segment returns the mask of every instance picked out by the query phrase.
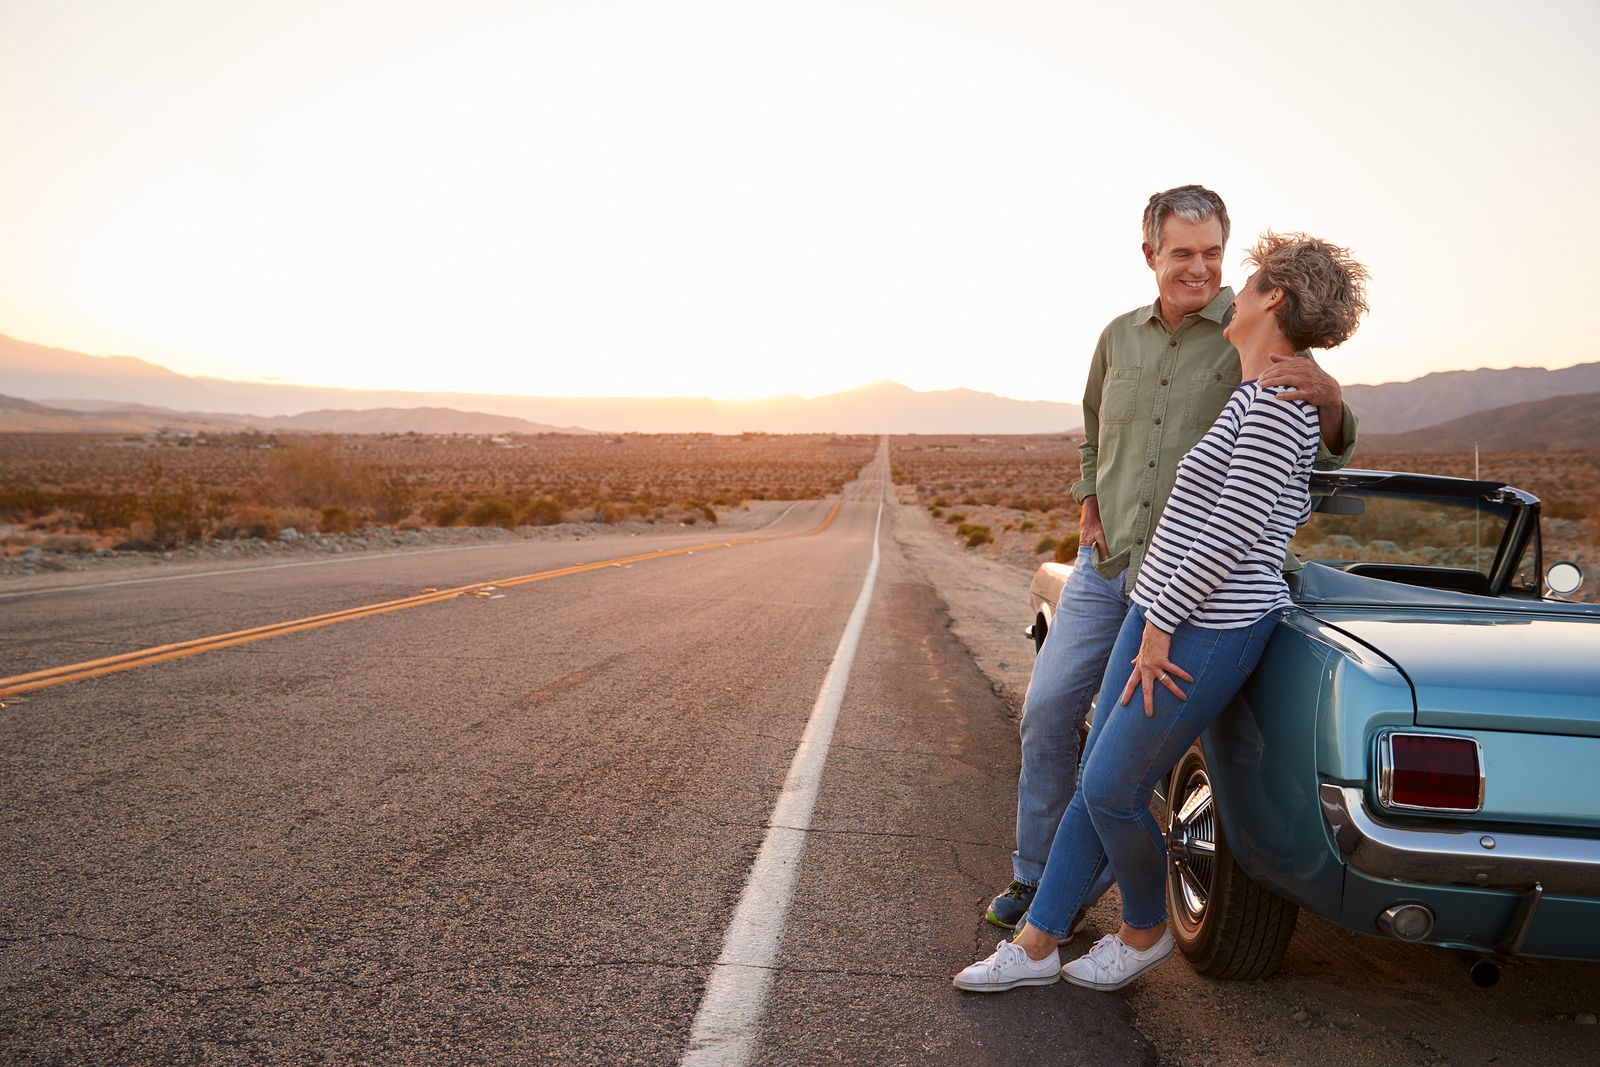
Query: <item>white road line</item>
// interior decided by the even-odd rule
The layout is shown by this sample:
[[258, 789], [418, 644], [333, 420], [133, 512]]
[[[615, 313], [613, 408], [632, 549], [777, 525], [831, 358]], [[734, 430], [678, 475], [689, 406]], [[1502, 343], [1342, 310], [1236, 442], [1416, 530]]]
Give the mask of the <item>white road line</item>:
[[[24, 591], [0, 592], [0, 600], [110, 588], [114, 587], [230, 575], [249, 574], [280, 569], [366, 562], [377, 560], [485, 549], [524, 547], [530, 542], [520, 541], [454, 546], [426, 549], [396, 549], [330, 559], [257, 565], [246, 565], [224, 569], [103, 582], [56, 586]], [[801, 502], [795, 501], [771, 522], [753, 532], [758, 533], [776, 526]]]
[[767, 832], [727, 930], [720, 955], [711, 972], [706, 993], [697, 1013], [681, 1067], [742, 1067], [751, 1060], [801, 860], [824, 765], [864, 623], [879, 566], [879, 536], [884, 501], [880, 498], [870, 563], [864, 583], [830, 665], [770, 819]]

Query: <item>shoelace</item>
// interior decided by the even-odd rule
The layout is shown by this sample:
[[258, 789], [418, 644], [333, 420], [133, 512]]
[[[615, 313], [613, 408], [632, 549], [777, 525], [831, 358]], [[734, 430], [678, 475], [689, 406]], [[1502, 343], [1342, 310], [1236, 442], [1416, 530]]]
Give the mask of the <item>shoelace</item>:
[[995, 953], [989, 961], [989, 969], [992, 974], [997, 974], [1019, 954], [1025, 955], [1024, 950], [1014, 942], [1010, 941], [1000, 942]]
[[1112, 933], [1101, 938], [1086, 955], [1087, 960], [1101, 973], [1115, 977], [1117, 972], [1122, 969], [1120, 965], [1124, 962], [1123, 943]]

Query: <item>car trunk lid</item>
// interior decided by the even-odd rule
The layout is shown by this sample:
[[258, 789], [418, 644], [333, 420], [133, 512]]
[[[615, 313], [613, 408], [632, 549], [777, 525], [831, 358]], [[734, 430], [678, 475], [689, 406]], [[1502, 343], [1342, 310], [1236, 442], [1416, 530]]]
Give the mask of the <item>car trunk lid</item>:
[[1600, 737], [1600, 624], [1593, 620], [1516, 612], [1472, 612], [1365, 611], [1348, 613], [1318, 609], [1316, 615], [1390, 659], [1408, 677], [1415, 691], [1417, 725], [1424, 726]]

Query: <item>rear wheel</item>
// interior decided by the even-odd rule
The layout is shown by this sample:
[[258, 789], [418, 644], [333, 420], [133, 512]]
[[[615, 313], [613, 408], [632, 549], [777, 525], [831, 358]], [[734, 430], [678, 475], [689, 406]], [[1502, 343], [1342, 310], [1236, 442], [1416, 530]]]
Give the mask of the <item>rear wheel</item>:
[[1234, 860], [1219, 819], [1203, 747], [1198, 739], [1177, 763], [1168, 781], [1166, 823], [1169, 857], [1167, 891], [1174, 938], [1199, 974], [1217, 978], [1256, 979], [1275, 973], [1291, 939], [1299, 908], [1251, 881]]

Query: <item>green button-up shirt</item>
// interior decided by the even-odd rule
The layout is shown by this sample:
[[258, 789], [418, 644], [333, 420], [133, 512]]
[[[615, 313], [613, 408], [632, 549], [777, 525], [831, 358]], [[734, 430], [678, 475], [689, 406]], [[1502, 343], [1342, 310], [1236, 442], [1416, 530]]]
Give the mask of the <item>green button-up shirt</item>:
[[[1127, 570], [1126, 588], [1131, 588], [1176, 478], [1176, 465], [1213, 424], [1242, 375], [1239, 353], [1221, 334], [1232, 314], [1233, 290], [1225, 287], [1205, 308], [1186, 317], [1177, 331], [1169, 328], [1154, 303], [1114, 319], [1104, 330], [1094, 352], [1082, 402], [1086, 441], [1081, 448], [1081, 477], [1072, 490], [1077, 501], [1096, 495], [1111, 556], [1096, 562], [1096, 569], [1107, 579]], [[1357, 422], [1355, 414], [1344, 406], [1344, 451], [1334, 455], [1319, 438], [1318, 469], [1336, 469], [1345, 466], [1354, 450]], [[1292, 554], [1285, 560], [1285, 569], [1299, 568]]]

